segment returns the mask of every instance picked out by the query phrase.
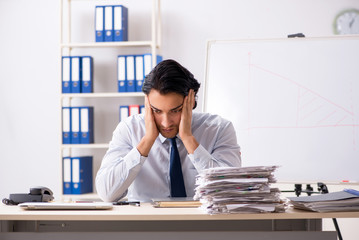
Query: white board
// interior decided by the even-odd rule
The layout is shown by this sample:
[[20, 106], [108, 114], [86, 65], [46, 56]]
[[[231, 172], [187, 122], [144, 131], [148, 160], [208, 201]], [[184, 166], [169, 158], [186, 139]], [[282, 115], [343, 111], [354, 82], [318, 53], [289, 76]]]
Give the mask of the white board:
[[336, 182], [344, 180], [359, 181], [359, 37], [351, 36], [343, 37], [254, 40], [230, 40], [208, 41], [207, 46], [205, 87], [203, 111], [218, 114], [232, 121], [236, 130], [238, 143], [241, 147], [243, 166], [266, 165], [276, 164], [282, 166], [276, 173], [278, 181], [319, 181]]

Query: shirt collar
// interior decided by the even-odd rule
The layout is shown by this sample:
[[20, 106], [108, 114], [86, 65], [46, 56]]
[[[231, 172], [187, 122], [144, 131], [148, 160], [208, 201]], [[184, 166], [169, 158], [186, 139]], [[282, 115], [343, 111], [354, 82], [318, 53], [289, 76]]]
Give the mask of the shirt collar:
[[[159, 134], [159, 138], [162, 144], [163, 143], [167, 140], [167, 137], [166, 139], [163, 135], [162, 136], [160, 132]], [[179, 135], [177, 133], [176, 137], [182, 141]]]

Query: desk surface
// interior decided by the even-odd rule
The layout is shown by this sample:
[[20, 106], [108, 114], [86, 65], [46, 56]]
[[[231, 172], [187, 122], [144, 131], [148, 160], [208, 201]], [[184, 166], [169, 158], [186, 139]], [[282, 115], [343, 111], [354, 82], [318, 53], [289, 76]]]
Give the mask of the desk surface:
[[116, 206], [111, 210], [77, 210], [73, 211], [55, 210], [25, 210], [21, 209], [17, 206], [12, 206], [0, 205], [0, 220], [58, 220], [63, 221], [67, 220], [80, 221], [159, 221], [175, 220], [177, 221], [196, 220], [251, 220], [274, 219], [312, 219], [335, 218], [359, 218], [359, 212], [343, 212], [321, 213], [302, 211], [289, 208], [285, 213], [244, 214], [226, 214], [210, 215], [197, 208], [154, 208], [150, 203], [143, 203], [140, 207], [134, 206]]

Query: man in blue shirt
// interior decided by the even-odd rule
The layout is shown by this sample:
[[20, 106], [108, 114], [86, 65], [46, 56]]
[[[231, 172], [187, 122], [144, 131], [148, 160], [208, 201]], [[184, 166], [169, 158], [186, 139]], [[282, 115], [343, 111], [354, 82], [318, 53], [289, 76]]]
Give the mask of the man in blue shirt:
[[145, 114], [131, 116], [119, 123], [113, 134], [108, 151], [104, 157], [96, 178], [96, 186], [99, 196], [105, 201], [116, 201], [126, 196], [130, 200], [149, 201], [154, 198], [173, 197], [171, 180], [172, 156], [174, 151], [171, 143], [177, 146], [181, 171], [181, 180], [184, 185], [184, 196], [190, 197], [194, 196], [195, 182], [195, 177], [201, 170], [213, 167], [236, 166], [241, 166], [240, 149], [237, 143], [235, 131], [232, 123], [216, 115], [192, 112], [197, 105], [196, 98], [200, 84], [189, 71], [174, 60], [166, 60], [161, 62], [146, 76], [143, 87], [145, 95]]

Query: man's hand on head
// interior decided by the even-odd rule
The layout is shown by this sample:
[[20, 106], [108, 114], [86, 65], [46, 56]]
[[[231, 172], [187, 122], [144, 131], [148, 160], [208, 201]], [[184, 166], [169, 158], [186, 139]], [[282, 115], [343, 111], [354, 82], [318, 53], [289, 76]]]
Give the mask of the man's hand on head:
[[155, 122], [153, 114], [153, 111], [150, 104], [148, 96], [146, 94], [145, 99], [145, 123], [146, 133], [145, 135], [148, 139], [149, 140], [154, 142], [158, 136], [159, 135], [159, 131]]
[[141, 155], [147, 157], [151, 148], [159, 134], [159, 132], [155, 122], [152, 109], [150, 106], [149, 100], [147, 94], [145, 97], [145, 127], [146, 131], [145, 135], [137, 146], [137, 148]]
[[189, 93], [188, 94], [184, 99], [182, 111], [180, 124], [179, 127], [179, 135], [181, 138], [188, 152], [188, 153], [192, 154], [194, 151], [199, 145], [197, 141], [192, 134], [192, 113], [195, 102], [195, 95], [194, 90], [190, 89]]

